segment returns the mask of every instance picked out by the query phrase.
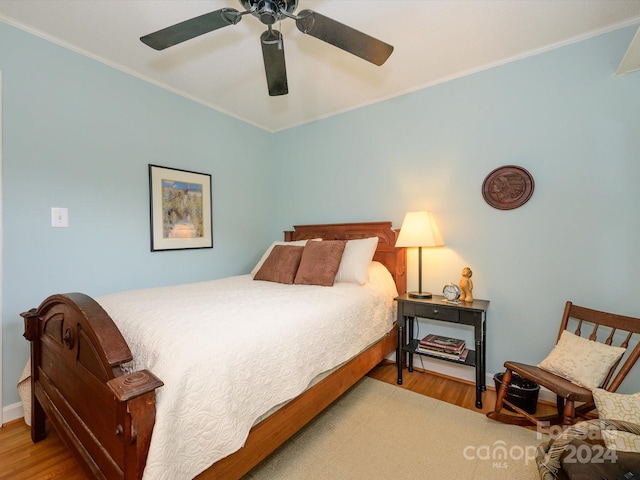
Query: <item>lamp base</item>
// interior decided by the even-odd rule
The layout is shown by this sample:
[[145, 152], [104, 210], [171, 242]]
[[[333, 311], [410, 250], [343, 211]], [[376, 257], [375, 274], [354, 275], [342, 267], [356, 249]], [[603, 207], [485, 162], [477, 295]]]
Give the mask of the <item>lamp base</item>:
[[409, 292], [408, 295], [410, 298], [427, 299], [432, 298], [432, 294], [428, 292], [417, 292], [413, 291], [415, 292]]

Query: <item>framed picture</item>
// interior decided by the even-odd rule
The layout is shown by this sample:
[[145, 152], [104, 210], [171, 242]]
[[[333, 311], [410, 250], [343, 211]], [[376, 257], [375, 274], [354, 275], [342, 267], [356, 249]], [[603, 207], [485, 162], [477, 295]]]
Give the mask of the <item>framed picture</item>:
[[213, 247], [212, 234], [212, 220], [211, 175], [164, 167], [149, 164], [150, 205], [151, 215], [151, 251], [175, 250]]

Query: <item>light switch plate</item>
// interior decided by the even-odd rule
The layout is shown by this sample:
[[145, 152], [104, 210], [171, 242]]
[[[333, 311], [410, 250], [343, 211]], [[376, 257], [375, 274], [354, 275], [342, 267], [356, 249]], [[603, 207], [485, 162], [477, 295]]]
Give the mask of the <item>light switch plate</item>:
[[69, 227], [68, 214], [68, 208], [51, 207], [51, 227]]

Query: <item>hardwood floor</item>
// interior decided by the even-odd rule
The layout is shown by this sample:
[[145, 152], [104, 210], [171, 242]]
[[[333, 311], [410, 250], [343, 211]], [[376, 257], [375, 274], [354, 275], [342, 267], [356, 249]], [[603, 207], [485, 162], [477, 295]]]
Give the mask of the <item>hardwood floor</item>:
[[[53, 430], [49, 431], [46, 439], [34, 444], [31, 441], [29, 429], [21, 419], [9, 423], [0, 428], [0, 480], [15, 479], [79, 480], [87, 478], [79, 466]], [[405, 383], [397, 388], [403, 388], [478, 412], [486, 413], [491, 410], [495, 402], [495, 391], [490, 387], [483, 396], [483, 406], [481, 410], [475, 408], [475, 386], [471, 383], [428, 372], [416, 371], [410, 373], [405, 370], [403, 377]], [[372, 370], [368, 375], [373, 378], [396, 385], [396, 367], [394, 363], [383, 363]], [[543, 410], [551, 409], [550, 405], [540, 405]]]
[[47, 438], [36, 444], [31, 443], [30, 430], [25, 424], [23, 420], [19, 419], [4, 425], [0, 430], [0, 479], [50, 479], [81, 480], [87, 478], [76, 462], [54, 431], [49, 432]]

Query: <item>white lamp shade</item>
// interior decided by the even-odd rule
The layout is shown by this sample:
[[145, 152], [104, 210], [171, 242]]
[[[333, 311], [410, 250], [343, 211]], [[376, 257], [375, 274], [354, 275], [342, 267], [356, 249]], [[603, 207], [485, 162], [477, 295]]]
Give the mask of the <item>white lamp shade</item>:
[[397, 247], [426, 247], [443, 246], [444, 242], [439, 230], [431, 213], [427, 211], [421, 212], [407, 212], [403, 221], [400, 232], [395, 245]]

